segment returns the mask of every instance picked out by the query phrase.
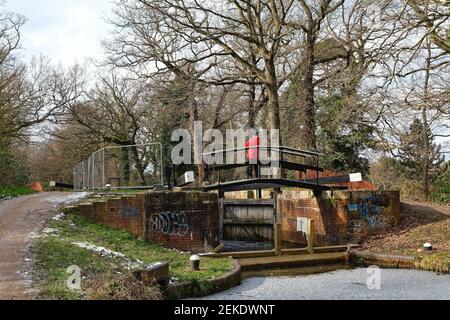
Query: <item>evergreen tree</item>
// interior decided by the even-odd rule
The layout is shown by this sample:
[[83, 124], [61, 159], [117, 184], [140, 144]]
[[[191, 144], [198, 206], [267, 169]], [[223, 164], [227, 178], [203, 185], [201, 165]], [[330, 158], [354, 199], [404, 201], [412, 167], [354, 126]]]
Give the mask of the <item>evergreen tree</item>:
[[443, 203], [450, 205], [450, 161], [448, 161], [446, 167], [446, 171], [441, 174], [436, 180], [433, 184], [432, 189], [432, 197], [433, 201], [435, 201]]
[[374, 147], [373, 126], [365, 121], [362, 114], [353, 108], [349, 107], [348, 102], [340, 96], [331, 96], [318, 99], [319, 110], [318, 115], [319, 128], [318, 133], [318, 138], [320, 149], [324, 154], [322, 158], [322, 165], [324, 168], [339, 172], [361, 172], [366, 176], [369, 171], [369, 163], [368, 159], [364, 157], [364, 152], [369, 149]]
[[[428, 196], [427, 191], [429, 188], [429, 184], [433, 182], [440, 175], [444, 169], [445, 158], [441, 150], [441, 145], [434, 143], [434, 136], [429, 128], [424, 135], [424, 127], [419, 119], [416, 118], [412, 123], [407, 133], [401, 137], [401, 138], [398, 154], [402, 168], [407, 178], [417, 180], [426, 181], [427, 186], [424, 189], [425, 196]], [[425, 172], [424, 168], [428, 168]]]

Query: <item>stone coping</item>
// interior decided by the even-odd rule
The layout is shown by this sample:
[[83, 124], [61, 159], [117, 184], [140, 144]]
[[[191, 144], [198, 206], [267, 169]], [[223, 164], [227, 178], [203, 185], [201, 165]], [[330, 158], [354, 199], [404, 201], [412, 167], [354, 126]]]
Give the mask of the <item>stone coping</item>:
[[174, 284], [169, 284], [169, 285], [166, 291], [166, 295], [167, 299], [172, 300], [187, 299], [192, 298], [201, 297], [224, 291], [229, 289], [240, 284], [242, 272], [241, 271], [241, 267], [238, 260], [233, 259], [232, 263], [233, 265], [233, 269], [227, 273], [218, 278], [206, 281], [206, 286], [205, 284], [203, 288], [200, 284], [190, 282], [186, 282]]
[[410, 269], [435, 272], [444, 273], [450, 274], [450, 270], [438, 270], [433, 267], [426, 267], [421, 263], [422, 259], [412, 256], [408, 256], [388, 254], [376, 253], [365, 251], [350, 251], [350, 263], [357, 265], [361, 265], [367, 266], [373, 264], [385, 268]]
[[[210, 287], [205, 289], [196, 284], [186, 282], [170, 285], [167, 290], [167, 298], [171, 300], [186, 299], [205, 296], [227, 290], [241, 283], [242, 269], [238, 259], [233, 259], [233, 270], [218, 278], [208, 281]], [[376, 253], [365, 251], [355, 251], [353, 250], [349, 252], [350, 256], [350, 264], [355, 265], [363, 265], [368, 266], [375, 264], [383, 268], [413, 269], [418, 270], [439, 272], [439, 271], [423, 268], [420, 264], [421, 259], [411, 256]], [[362, 259], [362, 261], [358, 261], [358, 259]], [[443, 273], [450, 273], [447, 271]]]

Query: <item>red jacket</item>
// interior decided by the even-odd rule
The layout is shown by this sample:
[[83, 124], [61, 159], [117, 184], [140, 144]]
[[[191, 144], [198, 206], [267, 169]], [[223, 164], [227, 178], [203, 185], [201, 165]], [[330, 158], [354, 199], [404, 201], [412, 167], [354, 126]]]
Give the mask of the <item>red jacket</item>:
[[[259, 146], [260, 142], [260, 140], [259, 136], [255, 136], [247, 141], [244, 146], [247, 148], [248, 147], [255, 147]], [[258, 148], [255, 148], [247, 150], [247, 159], [250, 160], [258, 160]]]

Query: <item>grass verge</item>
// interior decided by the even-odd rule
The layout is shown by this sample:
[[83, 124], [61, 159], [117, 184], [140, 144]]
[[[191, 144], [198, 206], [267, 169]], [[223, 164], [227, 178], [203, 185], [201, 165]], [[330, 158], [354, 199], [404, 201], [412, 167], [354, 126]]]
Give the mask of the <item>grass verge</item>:
[[[128, 259], [139, 260], [147, 264], [158, 262], [169, 262], [172, 280], [183, 282], [188, 281], [209, 289], [208, 280], [221, 276], [232, 269], [232, 263], [230, 259], [224, 259], [202, 258], [202, 267], [200, 272], [192, 272], [189, 267], [189, 254], [164, 248], [158, 245], [148, 243], [142, 240], [133, 238], [129, 233], [94, 224], [81, 217], [70, 215], [63, 220], [52, 221], [48, 227], [58, 230], [58, 235], [40, 237], [33, 250], [36, 259], [35, 270], [40, 292], [40, 298], [47, 299], [162, 299], [161, 294], [156, 289], [147, 287], [133, 278], [132, 272], [123, 266], [123, 261], [117, 258], [101, 256], [95, 252], [80, 248], [72, 242], [86, 242], [124, 254]], [[73, 265], [80, 267], [82, 276], [81, 287], [82, 291], [74, 291], [67, 288], [66, 282], [70, 274], [66, 273], [67, 268]]]
[[31, 194], [35, 192], [33, 189], [26, 187], [0, 187], [0, 199], [10, 197], [14, 197], [24, 195]]

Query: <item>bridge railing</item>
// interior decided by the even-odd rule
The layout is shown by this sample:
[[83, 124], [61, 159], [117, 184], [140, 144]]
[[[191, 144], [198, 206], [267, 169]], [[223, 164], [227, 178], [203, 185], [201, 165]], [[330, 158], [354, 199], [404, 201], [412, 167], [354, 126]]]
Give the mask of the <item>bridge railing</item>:
[[[203, 157], [208, 156], [214, 157], [221, 153], [223, 163], [206, 165], [206, 180], [210, 180], [210, 172], [217, 172], [219, 185], [222, 181], [221, 171], [234, 169], [242, 167], [256, 166], [258, 170], [256, 170], [258, 179], [262, 179], [262, 169], [269, 169], [268, 171], [277, 172], [278, 179], [283, 180], [286, 176], [286, 171], [291, 170], [299, 173], [298, 179], [303, 174], [303, 180], [311, 182], [307, 177], [307, 171], [314, 172], [315, 183], [319, 184], [319, 176], [323, 169], [319, 167], [321, 153], [317, 152], [298, 149], [282, 146], [252, 146], [229, 149], [218, 150], [211, 152], [203, 153]], [[257, 159], [249, 159], [247, 155], [251, 150], [256, 150], [258, 154]], [[231, 158], [239, 161], [230, 163], [226, 162], [227, 158]]]

